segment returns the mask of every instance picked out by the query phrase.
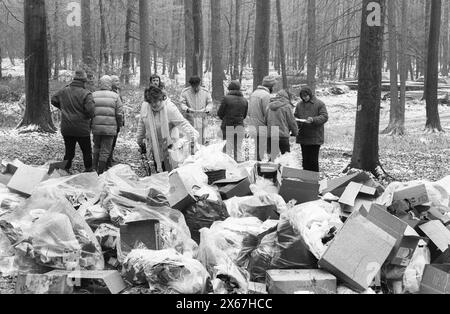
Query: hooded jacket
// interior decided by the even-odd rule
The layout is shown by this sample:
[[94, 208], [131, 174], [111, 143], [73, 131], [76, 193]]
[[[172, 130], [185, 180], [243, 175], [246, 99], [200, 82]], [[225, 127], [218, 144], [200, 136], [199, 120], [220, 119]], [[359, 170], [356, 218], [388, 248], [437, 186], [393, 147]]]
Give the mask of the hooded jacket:
[[272, 127], [279, 127], [279, 136], [282, 138], [289, 138], [291, 135], [291, 131], [293, 136], [297, 136], [299, 130], [294, 116], [292, 107], [289, 101], [289, 99], [280, 94], [271, 99], [267, 113], [266, 119], [266, 123], [270, 132], [270, 136], [276, 136], [272, 132]]
[[123, 126], [123, 105], [119, 95], [112, 91], [112, 81], [104, 79], [106, 80], [101, 80], [100, 86], [101, 90], [94, 92], [93, 95], [95, 103], [95, 117], [93, 120], [92, 131], [95, 136], [117, 136], [118, 127]]
[[95, 112], [95, 103], [91, 92], [85, 88], [85, 82], [78, 80], [74, 80], [71, 84], [63, 88], [54, 95], [51, 100], [52, 105], [61, 110], [61, 132], [63, 136], [72, 137], [89, 137], [91, 133], [91, 120], [94, 116]]
[[298, 104], [295, 113], [295, 118], [307, 120], [309, 118], [313, 118], [313, 124], [300, 123], [299, 135], [297, 137], [297, 143], [303, 145], [324, 145], [324, 126], [329, 120], [327, 109], [324, 103], [317, 98], [309, 87], [303, 87], [300, 94], [306, 93], [312, 98], [306, 103], [303, 101]]
[[259, 86], [253, 93], [250, 98], [249, 103], [247, 122], [248, 125], [253, 126], [258, 128], [262, 126], [265, 126], [267, 110], [270, 103], [271, 96], [270, 92], [268, 88], [263, 86]]
[[222, 130], [229, 126], [244, 126], [244, 121], [247, 116], [248, 110], [248, 102], [240, 91], [233, 90], [226, 96], [225, 96], [218, 111], [218, 116], [222, 121]]

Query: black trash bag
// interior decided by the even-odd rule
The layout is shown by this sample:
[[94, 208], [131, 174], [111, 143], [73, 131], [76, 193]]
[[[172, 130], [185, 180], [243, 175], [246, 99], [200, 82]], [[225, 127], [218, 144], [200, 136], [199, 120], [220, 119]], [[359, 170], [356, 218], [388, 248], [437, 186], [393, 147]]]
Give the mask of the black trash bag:
[[190, 230], [192, 239], [198, 244], [200, 243], [200, 233], [199, 231], [203, 228], [210, 228], [214, 222], [218, 221], [222, 221], [226, 220], [229, 216], [227, 209], [225, 205], [222, 201], [213, 201], [208, 199], [208, 196], [204, 196], [202, 197], [197, 197], [197, 202], [193, 205], [183, 212], [187, 224]]

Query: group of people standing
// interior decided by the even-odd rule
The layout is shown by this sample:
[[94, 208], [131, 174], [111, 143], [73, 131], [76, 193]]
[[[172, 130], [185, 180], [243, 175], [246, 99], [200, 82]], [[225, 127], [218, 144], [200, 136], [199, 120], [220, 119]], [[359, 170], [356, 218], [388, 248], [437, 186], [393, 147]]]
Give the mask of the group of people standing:
[[[124, 120], [123, 103], [120, 94], [120, 80], [118, 76], [104, 76], [100, 79], [99, 90], [92, 93], [85, 87], [88, 80], [85, 70], [77, 70], [72, 83], [60, 90], [52, 97], [51, 101], [52, 105], [61, 110], [61, 132], [64, 139], [65, 149], [64, 161], [66, 162], [65, 170], [70, 171], [75, 154], [76, 144], [78, 143], [83, 154], [83, 159], [86, 172], [97, 171], [100, 175], [109, 167], [111, 167], [114, 160], [113, 155], [120, 129], [124, 126]], [[92, 152], [91, 133], [93, 136], [93, 150]]]
[[[273, 96], [273, 91], [277, 79], [268, 75], [247, 100], [242, 93], [240, 81], [232, 81], [228, 87], [228, 93], [223, 99], [217, 113], [222, 122], [221, 128], [223, 139], [228, 141], [224, 151], [233, 155], [236, 161], [242, 162], [242, 143], [246, 135], [245, 126], [251, 131], [249, 135], [255, 138], [256, 156], [259, 162], [267, 155], [274, 157], [290, 152], [291, 138], [295, 136], [302, 149], [304, 170], [319, 172], [319, 151], [324, 142], [324, 124], [329, 120], [325, 104], [316, 97], [310, 88], [304, 87], [300, 93], [302, 101], [295, 106], [292, 102], [293, 95], [283, 89]], [[124, 123], [123, 99], [120, 95], [120, 79], [116, 76], [104, 76], [100, 79], [99, 90], [92, 93], [86, 88], [87, 76], [84, 70], [78, 70], [75, 74], [73, 82], [55, 94], [50, 101], [53, 105], [61, 110], [61, 132], [64, 137], [66, 170], [70, 172], [77, 142], [83, 153], [85, 172], [96, 171], [101, 174], [112, 166], [114, 150], [119, 132]], [[167, 96], [163, 82], [158, 75], [152, 75], [144, 94], [144, 101], [141, 106], [137, 130], [137, 141], [141, 152], [149, 155], [153, 161], [157, 172], [172, 171], [176, 166], [170, 155], [170, 150], [179, 138], [180, 129], [191, 141], [205, 145], [207, 121], [206, 117], [213, 111], [213, 102], [211, 94], [202, 86], [200, 77], [195, 76], [189, 79], [189, 86], [183, 90], [181, 95], [182, 103], [179, 109]], [[93, 134], [93, 153], [91, 147], [91, 134]]]
[[303, 166], [304, 170], [319, 172], [319, 156], [320, 148], [324, 143], [324, 126], [328, 120], [328, 113], [325, 104], [317, 98], [309, 87], [303, 87], [299, 95], [302, 101], [296, 105], [292, 103], [293, 95], [284, 89], [273, 95], [273, 89], [277, 82], [275, 77], [267, 76], [252, 94], [247, 102], [241, 91], [241, 87], [238, 81], [234, 81], [228, 86], [229, 94], [224, 98], [217, 114], [222, 121], [221, 127], [224, 139], [234, 144], [227, 146], [228, 152], [233, 148], [236, 161], [242, 161], [242, 154], [241, 149], [245, 131], [244, 127], [248, 127], [249, 135], [255, 139], [256, 159], [261, 162], [267, 154], [272, 161], [280, 154], [291, 152], [291, 137], [296, 137], [296, 143], [301, 145], [303, 158]]

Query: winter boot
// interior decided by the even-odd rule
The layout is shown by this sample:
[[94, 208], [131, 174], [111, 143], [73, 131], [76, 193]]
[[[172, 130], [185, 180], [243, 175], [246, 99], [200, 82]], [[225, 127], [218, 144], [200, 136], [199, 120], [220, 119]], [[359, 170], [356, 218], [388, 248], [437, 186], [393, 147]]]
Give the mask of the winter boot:
[[103, 174], [106, 170], [107, 166], [107, 162], [103, 161], [99, 161], [98, 166], [97, 172], [99, 176], [100, 175]]

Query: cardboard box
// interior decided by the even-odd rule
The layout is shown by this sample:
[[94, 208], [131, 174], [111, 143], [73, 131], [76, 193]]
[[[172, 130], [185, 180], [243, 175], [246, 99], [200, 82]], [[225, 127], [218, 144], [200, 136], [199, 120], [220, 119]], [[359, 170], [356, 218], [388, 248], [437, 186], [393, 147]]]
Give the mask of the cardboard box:
[[441, 221], [435, 220], [426, 223], [419, 226], [419, 228], [436, 246], [441, 252], [445, 252], [449, 248], [450, 244], [450, 231], [443, 225]]
[[168, 196], [168, 200], [170, 204], [171, 208], [176, 209], [180, 211], [184, 211], [191, 206], [196, 202], [195, 198], [192, 192], [192, 187], [188, 187], [185, 185], [178, 172], [175, 171], [170, 174], [169, 178], [170, 186], [170, 190]]
[[248, 177], [242, 177], [238, 178], [232, 178], [218, 181], [213, 184], [218, 186], [219, 190], [222, 200], [226, 200], [230, 199], [234, 197], [243, 197], [247, 196], [252, 195], [250, 188], [250, 182]]
[[267, 285], [269, 294], [301, 294], [305, 293], [322, 294], [336, 294], [337, 290], [337, 281], [336, 277], [322, 270], [269, 270], [267, 273]]
[[364, 207], [350, 216], [346, 223], [329, 246], [322, 258], [319, 262], [319, 266], [346, 283], [353, 289], [360, 292], [366, 291], [369, 287], [385, 262], [398, 242], [400, 242], [407, 227], [406, 223], [388, 213], [382, 206], [374, 204], [368, 213]]
[[279, 220], [280, 216], [280, 215], [277, 210], [277, 206], [275, 205], [269, 205], [265, 206], [261, 206], [248, 208], [245, 212], [249, 215], [255, 217], [264, 222], [268, 220]]
[[420, 240], [426, 240], [420, 237], [414, 236], [404, 236], [399, 245], [396, 246], [392, 252], [388, 260], [390, 260], [390, 264], [399, 266], [404, 267], [408, 267], [417, 248]]
[[320, 194], [324, 195], [327, 193], [331, 193], [336, 196], [341, 197], [350, 182], [360, 183], [364, 185], [364, 183], [371, 181], [370, 177], [366, 173], [362, 172], [361, 173], [357, 173], [343, 177], [327, 181], [326, 180], [322, 181], [321, 185]]
[[18, 275], [15, 293], [18, 294], [71, 294], [73, 291], [73, 287], [69, 285], [68, 276], [64, 273], [31, 274], [22, 274], [24, 273]]
[[34, 190], [39, 183], [48, 179], [49, 177], [47, 169], [31, 167], [26, 165], [20, 165], [6, 187], [16, 192], [21, 193], [30, 197]]
[[420, 289], [420, 294], [450, 294], [450, 265], [437, 265], [426, 265], [421, 284]]
[[144, 245], [147, 249], [152, 250], [160, 250], [162, 246], [160, 234], [160, 224], [158, 220], [143, 220], [141, 221], [136, 221], [128, 222], [124, 225], [120, 226], [120, 242], [121, 252], [123, 256], [128, 255], [133, 249], [140, 248]]
[[249, 282], [248, 287], [248, 294], [254, 294], [259, 295], [268, 294], [267, 292], [267, 288], [265, 284], [253, 282]]
[[349, 184], [342, 195], [339, 200], [339, 203], [344, 204], [350, 206], [355, 206], [355, 201], [360, 192], [363, 187], [363, 185], [359, 183], [351, 182]]
[[105, 289], [100, 286], [90, 286], [88, 290], [95, 294], [104, 294], [108, 292], [111, 294], [118, 294], [127, 288], [127, 286], [118, 271], [113, 270], [97, 271], [64, 271], [56, 270], [46, 274], [47, 275], [65, 275], [70, 283], [76, 288], [88, 288], [88, 282], [94, 280], [102, 282], [106, 287], [108, 291], [105, 291]]
[[272, 180], [275, 184], [277, 182], [277, 178], [279, 169], [280, 169], [280, 165], [279, 164], [271, 163], [261, 163], [259, 162], [255, 164], [255, 173], [260, 177], [262, 177], [268, 180]]
[[297, 204], [302, 204], [308, 202], [319, 200], [319, 190], [320, 186], [319, 182], [320, 174], [318, 173], [287, 167], [283, 167], [279, 173], [278, 178], [278, 184], [280, 188], [279, 194], [283, 197], [286, 202], [293, 200], [297, 201]]
[[417, 206], [425, 204], [429, 202], [428, 191], [427, 193], [426, 186], [423, 184], [415, 186], [414, 186], [396, 191], [393, 196], [393, 201], [395, 201], [408, 200], [412, 206]]

